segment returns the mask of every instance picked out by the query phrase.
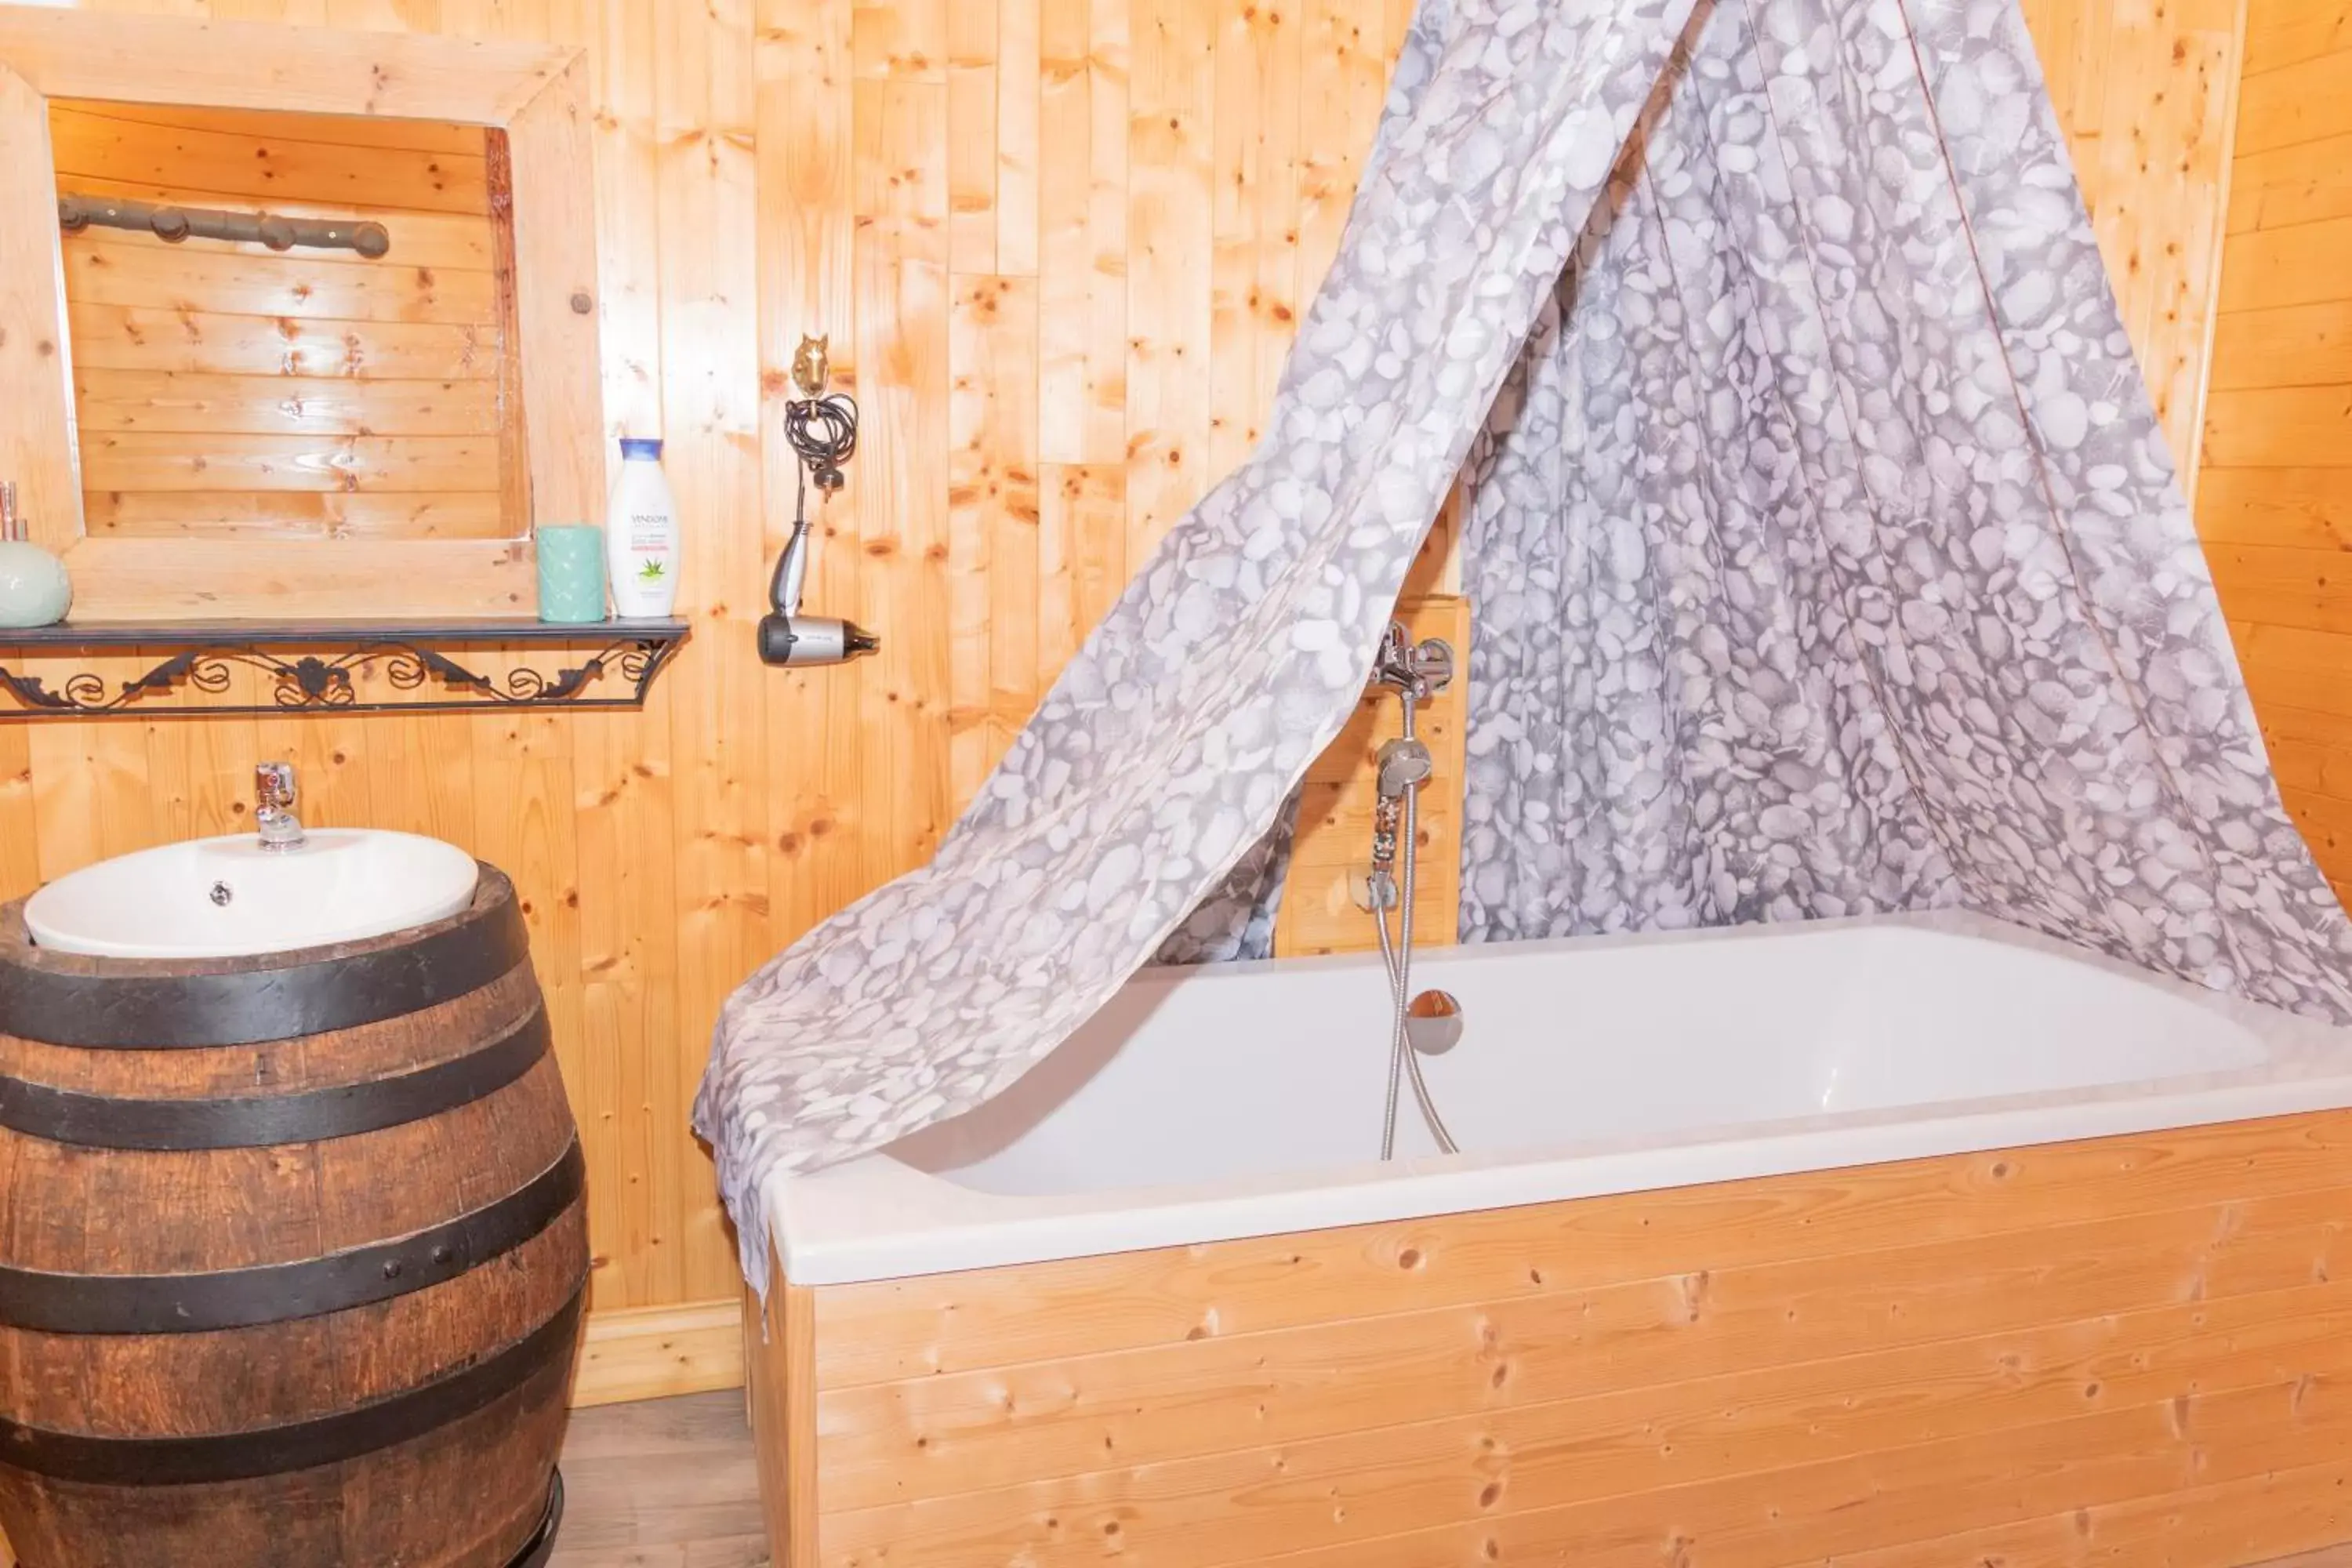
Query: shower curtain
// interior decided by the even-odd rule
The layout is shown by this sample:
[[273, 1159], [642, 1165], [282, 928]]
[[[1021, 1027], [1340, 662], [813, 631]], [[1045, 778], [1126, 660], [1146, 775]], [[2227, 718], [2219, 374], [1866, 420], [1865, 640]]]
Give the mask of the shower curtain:
[[755, 1287], [766, 1283], [763, 1179], [845, 1159], [985, 1100], [1066, 1037], [1157, 949], [1215, 955], [1246, 943], [1282, 860], [1277, 820], [1305, 768], [1343, 727], [1417, 544], [1466, 458], [1475, 605], [1464, 933], [1475, 940], [1966, 904], [2205, 984], [2352, 1022], [2352, 932], [2279, 806], [2195, 537], [2121, 328], [2014, 0], [1423, 0], [1334, 269], [1306, 318], [1261, 447], [1175, 528], [1074, 659], [931, 863], [842, 911], [751, 977], [726, 1006], [698, 1106]]
[[1471, 664], [1464, 935], [1472, 940], [1961, 905], [2210, 985], [2343, 1020], [2352, 1004], [2345, 920], [2279, 804], [2195, 532], [2115, 307], [2020, 13], [2006, 0], [1842, 5], [1727, 0], [1696, 30], [1559, 289], [1548, 300], [1473, 463], [1465, 556], [1480, 628]]

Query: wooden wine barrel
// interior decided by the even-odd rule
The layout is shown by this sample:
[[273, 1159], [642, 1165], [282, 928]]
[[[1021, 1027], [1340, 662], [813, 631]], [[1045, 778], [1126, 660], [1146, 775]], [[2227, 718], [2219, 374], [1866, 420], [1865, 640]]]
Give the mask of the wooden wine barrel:
[[0, 1527], [27, 1568], [501, 1568], [544, 1560], [559, 1492], [553, 1479], [588, 1273], [582, 1158], [511, 884], [486, 867], [472, 907], [451, 919], [375, 940], [253, 959], [147, 962], [69, 956], [32, 946], [17, 904], [0, 910]]

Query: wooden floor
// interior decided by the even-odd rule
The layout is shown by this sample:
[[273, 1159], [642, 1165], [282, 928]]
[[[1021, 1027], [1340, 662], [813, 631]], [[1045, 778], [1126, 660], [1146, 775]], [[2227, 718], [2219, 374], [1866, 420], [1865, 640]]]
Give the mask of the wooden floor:
[[[562, 1463], [569, 1498], [567, 1517], [550, 1568], [762, 1568], [769, 1559], [760, 1523], [752, 1452], [739, 1390], [667, 1400], [604, 1406], [575, 1413]], [[2260, 1568], [2352, 1568], [2352, 1544], [2263, 1565]]]
[[562, 1463], [567, 1494], [566, 1515], [550, 1568], [759, 1568], [770, 1561], [760, 1516], [753, 1457], [741, 1392], [738, 1390], [657, 1401], [616, 1405], [575, 1412]]

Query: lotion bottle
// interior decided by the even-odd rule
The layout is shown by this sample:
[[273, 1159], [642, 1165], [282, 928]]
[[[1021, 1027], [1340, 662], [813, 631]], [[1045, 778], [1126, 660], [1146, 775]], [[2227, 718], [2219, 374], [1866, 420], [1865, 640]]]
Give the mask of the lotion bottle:
[[623, 461], [612, 489], [605, 533], [611, 591], [615, 616], [625, 618], [664, 618], [673, 615], [677, 598], [680, 538], [674, 500], [659, 461], [662, 445], [659, 439], [622, 438]]

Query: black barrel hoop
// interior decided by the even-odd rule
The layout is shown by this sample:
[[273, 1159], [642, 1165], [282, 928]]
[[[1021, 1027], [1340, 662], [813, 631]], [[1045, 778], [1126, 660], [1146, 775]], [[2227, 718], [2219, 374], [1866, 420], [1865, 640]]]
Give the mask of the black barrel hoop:
[[538, 1330], [485, 1358], [404, 1393], [329, 1415], [257, 1430], [197, 1436], [116, 1438], [33, 1427], [0, 1417], [0, 1465], [64, 1481], [110, 1487], [180, 1486], [244, 1480], [345, 1461], [436, 1433], [549, 1372], [566, 1376], [585, 1297], [585, 1278], [565, 1306]]
[[199, 961], [159, 963], [131, 973], [102, 971], [88, 958], [49, 952], [32, 944], [18, 910], [11, 910], [0, 938], [0, 1031], [47, 1043], [76, 1047], [140, 1049], [250, 1045], [383, 1022], [450, 1001], [488, 985], [529, 958], [528, 930], [509, 879], [485, 865], [472, 907], [416, 934], [277, 955], [248, 967], [199, 968]]
[[118, 1150], [174, 1152], [257, 1147], [319, 1142], [365, 1133], [446, 1114], [500, 1090], [525, 1075], [551, 1048], [551, 1031], [543, 1008], [536, 1006], [530, 1015], [473, 1052], [385, 1078], [280, 1095], [142, 1100], [86, 1093], [0, 1074], [0, 1126], [52, 1142]]
[[425, 1231], [314, 1258], [229, 1270], [167, 1275], [68, 1274], [0, 1266], [0, 1324], [54, 1334], [143, 1335], [247, 1328], [321, 1316], [399, 1297], [445, 1282], [511, 1252], [551, 1226], [579, 1201], [584, 1189], [584, 1157], [576, 1138], [561, 1159], [506, 1197]]

